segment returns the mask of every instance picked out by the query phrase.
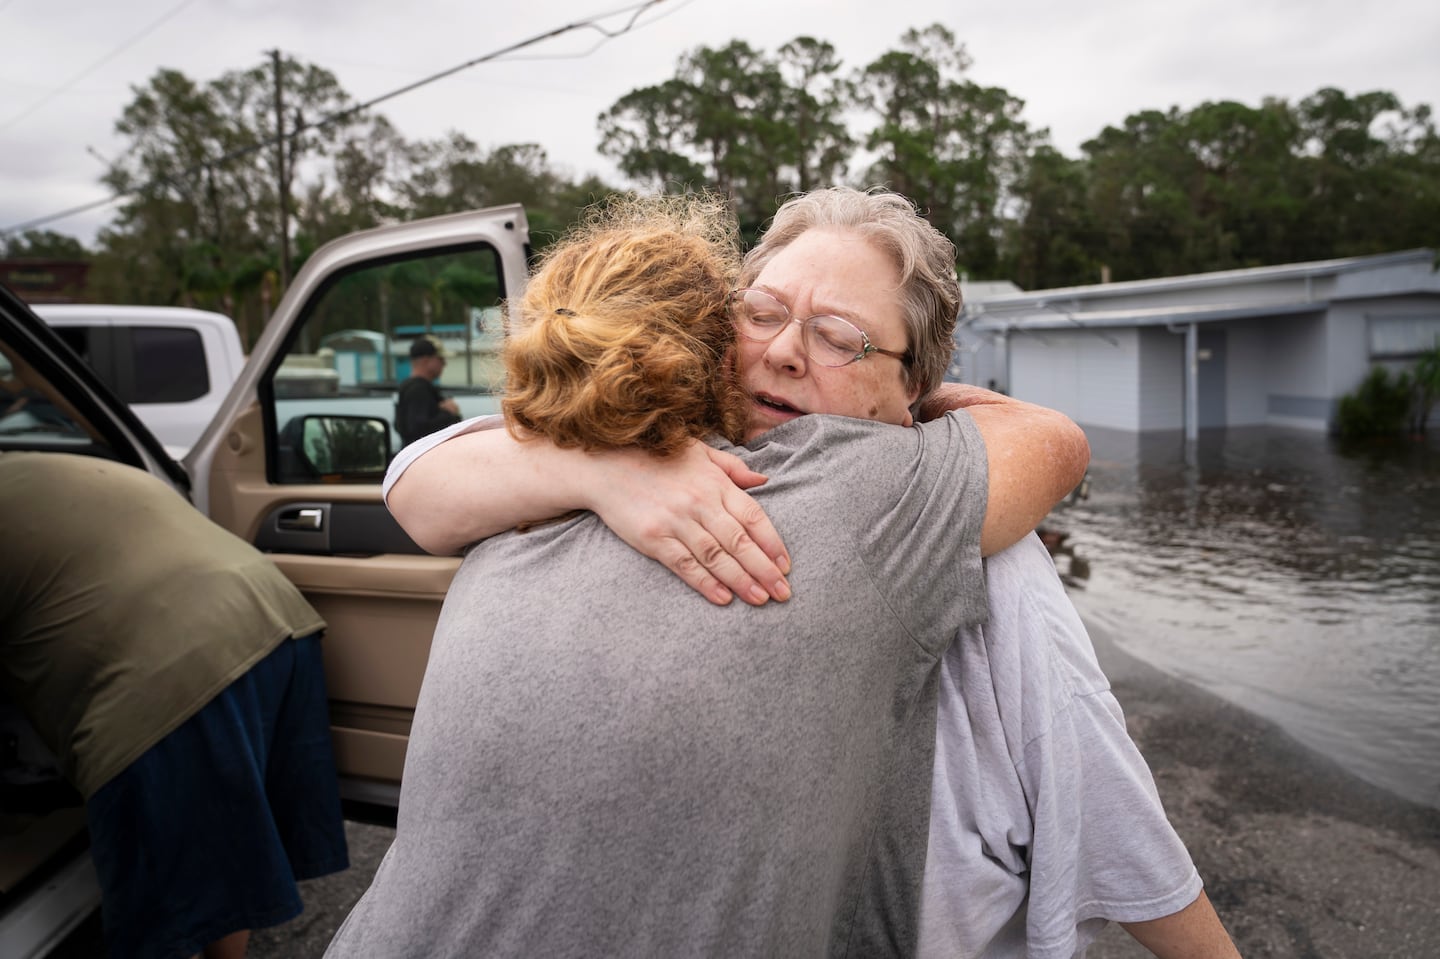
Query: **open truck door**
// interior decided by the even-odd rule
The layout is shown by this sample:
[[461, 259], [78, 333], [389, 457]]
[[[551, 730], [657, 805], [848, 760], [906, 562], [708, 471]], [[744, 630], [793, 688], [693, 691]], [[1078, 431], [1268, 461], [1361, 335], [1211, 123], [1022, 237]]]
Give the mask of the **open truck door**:
[[398, 331], [420, 327], [443, 339], [451, 356], [439, 387], [457, 400], [464, 417], [498, 411], [503, 367], [499, 353], [508, 324], [503, 304], [522, 293], [527, 271], [528, 225], [522, 207], [511, 205], [387, 227], [342, 238], [319, 249], [293, 280], [216, 417], [185, 459], [195, 504], [218, 523], [265, 551], [328, 622], [324, 645], [335, 751], [348, 815], [393, 821], [408, 734], [440, 606], [460, 560], [424, 554], [393, 521], [380, 497], [384, 467], [400, 446], [394, 424], [396, 391], [409, 373], [408, 341]]

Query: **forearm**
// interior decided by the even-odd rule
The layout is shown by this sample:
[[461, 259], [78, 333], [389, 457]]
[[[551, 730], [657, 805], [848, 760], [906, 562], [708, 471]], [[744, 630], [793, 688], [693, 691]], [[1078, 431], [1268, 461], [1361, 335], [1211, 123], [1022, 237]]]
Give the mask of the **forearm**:
[[1122, 924], [1123, 928], [1138, 942], [1160, 959], [1239, 959], [1240, 954], [1224, 928], [1206, 894], [1202, 891], [1197, 899], [1185, 908], [1174, 914], [1154, 920]]
[[504, 429], [485, 429], [463, 433], [444, 439], [410, 459], [403, 453], [392, 466], [386, 502], [402, 528], [426, 551], [446, 555], [522, 523], [547, 520], [577, 509], [593, 510], [609, 528], [635, 549], [666, 566], [713, 602], [724, 605], [736, 595], [753, 604], [789, 598], [789, 562], [782, 542], [760, 506], [743, 491], [763, 483], [766, 477], [747, 468], [739, 458], [697, 442], [672, 458], [660, 459], [634, 449], [589, 452], [558, 448], [545, 440], [519, 441]]
[[584, 492], [586, 453], [560, 449], [546, 442], [520, 442], [503, 429], [491, 429], [457, 435], [434, 447], [412, 462], [390, 490], [386, 502], [401, 528], [425, 550], [442, 555], [453, 554], [475, 542], [524, 523], [551, 519], [573, 509], [589, 508]]
[[918, 403], [917, 418], [923, 422], [939, 418], [949, 411], [959, 409], [973, 410], [980, 406], [1031, 406], [1004, 394], [969, 384], [946, 382], [936, 387]]
[[988, 463], [989, 497], [982, 537], [982, 555], [990, 555], [1010, 545], [1032, 531], [1050, 510], [1081, 483], [1089, 462], [1089, 444], [1081, 428], [1063, 414], [1029, 404], [1017, 406], [986, 405], [968, 408], [985, 440]]
[[991, 555], [1014, 543], [1034, 529], [1047, 513], [1082, 481], [1089, 462], [1089, 445], [1083, 431], [1068, 416], [1053, 410], [966, 384], [943, 384], [921, 403], [922, 419], [932, 418], [952, 409], [963, 409], [973, 418], [985, 442], [989, 477], [989, 497], [981, 541], [982, 555]]

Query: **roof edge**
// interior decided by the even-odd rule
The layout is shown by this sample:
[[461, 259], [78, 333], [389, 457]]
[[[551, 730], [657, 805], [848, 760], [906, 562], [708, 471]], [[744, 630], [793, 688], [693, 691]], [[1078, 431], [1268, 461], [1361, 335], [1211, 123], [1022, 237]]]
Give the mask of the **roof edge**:
[[1221, 285], [1240, 279], [1280, 279], [1334, 275], [1362, 270], [1422, 261], [1434, 265], [1437, 252], [1426, 247], [1408, 250], [1354, 257], [1269, 266], [1243, 268], [1205, 273], [1026, 291], [1015, 294], [1004, 294], [986, 299], [977, 305], [1005, 307], [1055, 299], [1083, 299], [1157, 290]]

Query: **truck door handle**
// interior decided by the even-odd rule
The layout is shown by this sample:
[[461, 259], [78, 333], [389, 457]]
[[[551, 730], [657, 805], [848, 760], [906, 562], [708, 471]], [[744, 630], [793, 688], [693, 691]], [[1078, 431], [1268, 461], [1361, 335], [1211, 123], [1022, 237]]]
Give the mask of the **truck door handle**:
[[324, 510], [317, 507], [302, 507], [284, 510], [277, 520], [277, 525], [280, 529], [304, 531], [319, 531], [323, 529]]

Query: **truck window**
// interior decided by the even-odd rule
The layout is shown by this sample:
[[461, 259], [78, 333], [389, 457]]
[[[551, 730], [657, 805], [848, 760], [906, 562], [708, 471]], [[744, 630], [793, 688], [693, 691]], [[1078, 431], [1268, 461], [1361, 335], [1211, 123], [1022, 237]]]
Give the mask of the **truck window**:
[[276, 456], [268, 458], [277, 483], [336, 482], [305, 456], [300, 446], [301, 416], [310, 415], [375, 417], [389, 425], [389, 455], [399, 452], [402, 440], [395, 428], [396, 400], [400, 387], [412, 376], [410, 346], [419, 335], [432, 335], [442, 344], [448, 360], [435, 386], [444, 397], [455, 400], [462, 418], [498, 411], [504, 371], [500, 351], [506, 333], [503, 306], [504, 292], [498, 253], [487, 244], [390, 260], [337, 274], [312, 300], [278, 366], [261, 389], [262, 402], [272, 409]]
[[204, 396], [211, 390], [205, 352], [200, 332], [190, 329], [163, 327], [116, 327], [115, 332], [115, 379], [122, 401], [133, 404], [188, 402]]
[[51, 326], [53, 330], [72, 352], [94, 371], [102, 382], [122, 399], [128, 401], [124, 388], [118, 377], [115, 344], [115, 330], [107, 325], [85, 326], [62, 325]]
[[99, 368], [92, 353], [91, 344], [94, 339], [104, 335], [105, 331], [104, 327], [52, 326], [53, 330], [65, 344], [69, 348], [98, 374], [108, 387], [114, 388], [113, 378], [109, 375], [110, 371]]

